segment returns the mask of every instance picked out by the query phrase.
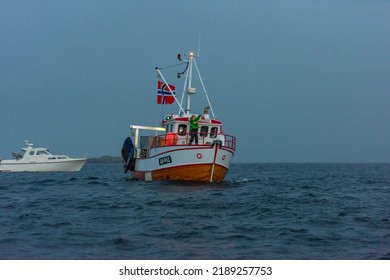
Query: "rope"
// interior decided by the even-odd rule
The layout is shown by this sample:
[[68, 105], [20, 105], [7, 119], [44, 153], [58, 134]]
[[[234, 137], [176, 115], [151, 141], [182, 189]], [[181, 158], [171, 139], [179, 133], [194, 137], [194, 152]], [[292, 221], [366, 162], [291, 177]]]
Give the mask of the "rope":
[[162, 67], [156, 67], [159, 69], [166, 69], [171, 68], [182, 65], [188, 62], [181, 62], [181, 63], [168, 66]]

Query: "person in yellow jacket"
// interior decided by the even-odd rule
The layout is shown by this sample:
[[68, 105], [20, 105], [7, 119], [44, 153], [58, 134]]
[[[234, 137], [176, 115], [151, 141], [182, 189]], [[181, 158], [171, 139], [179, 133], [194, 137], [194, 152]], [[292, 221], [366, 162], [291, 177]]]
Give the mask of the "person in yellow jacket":
[[191, 145], [195, 138], [195, 143], [197, 146], [198, 142], [198, 121], [200, 120], [201, 116], [202, 115], [198, 115], [198, 117], [194, 116], [196, 115], [192, 115], [190, 119], [190, 136], [189, 145]]

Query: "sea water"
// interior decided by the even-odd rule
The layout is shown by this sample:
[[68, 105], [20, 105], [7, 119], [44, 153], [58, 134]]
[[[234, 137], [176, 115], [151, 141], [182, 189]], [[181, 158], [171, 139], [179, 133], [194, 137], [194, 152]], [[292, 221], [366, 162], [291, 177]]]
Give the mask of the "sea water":
[[159, 259], [257, 259], [296, 259], [300, 260], [311, 259], [390, 259], [390, 164], [251, 164], [233, 163], [225, 181], [220, 183], [170, 182], [147, 182], [132, 180], [128, 174], [123, 174], [121, 164], [109, 164], [87, 163], [79, 173], [0, 173], [0, 259]]

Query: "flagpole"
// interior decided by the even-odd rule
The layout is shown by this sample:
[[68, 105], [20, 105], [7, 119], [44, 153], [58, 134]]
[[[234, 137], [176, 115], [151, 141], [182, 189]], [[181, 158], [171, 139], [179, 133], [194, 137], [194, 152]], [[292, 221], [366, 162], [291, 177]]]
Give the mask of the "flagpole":
[[184, 110], [176, 97], [176, 96], [165, 79], [158, 67], [155, 68], [157, 73], [158, 77], [162, 77], [161, 78], [165, 84], [166, 84], [168, 89], [174, 98], [180, 109], [180, 112], [181, 110], [184, 114]]

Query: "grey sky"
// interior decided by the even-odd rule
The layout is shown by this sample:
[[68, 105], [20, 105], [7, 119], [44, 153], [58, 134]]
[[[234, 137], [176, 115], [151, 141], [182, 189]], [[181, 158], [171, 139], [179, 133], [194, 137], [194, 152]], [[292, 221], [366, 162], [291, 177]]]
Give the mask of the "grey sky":
[[[224, 123], [224, 132], [237, 136], [238, 147], [234, 162], [390, 161], [390, 1], [370, 0], [329, 0], [177, 1], [138, 1], [100, 0], [34, 1], [0, 0], [0, 158], [9, 158], [12, 151], [19, 151], [25, 139], [30, 139], [36, 146], [45, 146], [56, 152], [77, 156], [87, 153], [89, 157], [104, 155], [119, 155], [123, 140], [129, 135], [129, 124], [155, 125], [161, 118], [161, 113], [178, 112], [175, 105], [163, 106], [156, 104], [156, 76], [153, 67], [175, 64], [177, 54], [197, 49], [199, 32], [201, 32], [200, 58], [197, 62], [200, 69], [216, 114]], [[192, 111], [201, 111], [205, 103], [200, 96]], [[182, 80], [172, 79], [171, 83], [180, 87]]]

